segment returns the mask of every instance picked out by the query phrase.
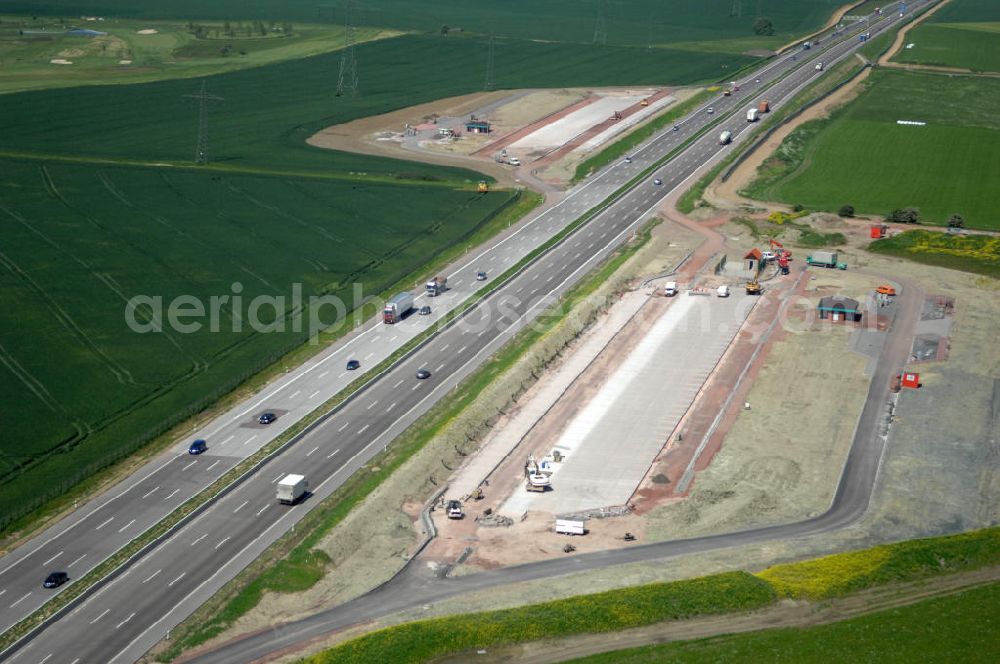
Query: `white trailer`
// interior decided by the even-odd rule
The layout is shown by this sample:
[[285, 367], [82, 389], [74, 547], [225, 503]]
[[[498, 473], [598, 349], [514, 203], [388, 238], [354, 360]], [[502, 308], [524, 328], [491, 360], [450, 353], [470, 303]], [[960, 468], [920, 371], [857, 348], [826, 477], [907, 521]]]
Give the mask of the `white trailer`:
[[757, 122], [759, 115], [759, 109], [755, 107], [756, 108], [751, 108], [747, 111], [746, 116], [747, 122]]
[[393, 324], [400, 321], [406, 313], [410, 311], [414, 305], [414, 299], [411, 293], [403, 292], [396, 295], [386, 303], [383, 312], [383, 320], [385, 324]]
[[294, 504], [304, 496], [308, 489], [308, 484], [304, 476], [296, 474], [288, 474], [277, 483], [277, 498], [280, 504]]
[[583, 520], [577, 519], [567, 519], [557, 518], [555, 524], [555, 531], [557, 534], [584, 535], [586, 534], [585, 523]]

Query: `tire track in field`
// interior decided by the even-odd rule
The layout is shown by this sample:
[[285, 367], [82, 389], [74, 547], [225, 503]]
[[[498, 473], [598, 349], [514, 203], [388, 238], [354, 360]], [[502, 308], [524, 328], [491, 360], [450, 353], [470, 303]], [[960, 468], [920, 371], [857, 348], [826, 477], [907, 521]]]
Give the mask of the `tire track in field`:
[[278, 216], [292, 221], [301, 227], [307, 230], [312, 230], [324, 238], [333, 242], [340, 244], [344, 244], [344, 239], [332, 233], [327, 229], [319, 225], [304, 220], [295, 215], [287, 212], [278, 206], [267, 203], [258, 199], [233, 183], [227, 178], [223, 177], [222, 180], [226, 187], [232, 192], [242, 197], [253, 205], [272, 213]]
[[[73, 317], [26, 272], [4, 253], [0, 251], [0, 263], [36, 293], [57, 320], [86, 348], [104, 364], [120, 384], [132, 384], [136, 382], [130, 371], [103, 351], [76, 322]], [[30, 224], [22, 215], [8, 208], [0, 201], [0, 210], [61, 253], [72, 256], [50, 238]]]
[[[98, 177], [106, 189], [125, 206], [148, 217], [188, 241], [214, 251], [215, 248], [189, 233], [177, 227], [167, 219], [159, 215], [148, 212], [132, 203], [115, 185], [104, 171], [99, 171]], [[238, 269], [259, 281], [268, 288], [280, 293], [279, 289], [245, 265], [235, 259], [232, 255], [228, 255]]]
[[[109, 237], [135, 251], [147, 259], [163, 268], [165, 272], [185, 282], [190, 283], [186, 276], [162, 261], [159, 257], [149, 253], [141, 247], [122, 238], [95, 218], [71, 204], [59, 191], [52, 176], [44, 164], [39, 169], [44, 185], [50, 196], [57, 200], [73, 213], [85, 219], [93, 226]], [[67, 254], [101, 282], [128, 306], [130, 299], [110, 274], [96, 271], [84, 260], [72, 254]], [[208, 368], [208, 362], [193, 354], [181, 345], [167, 329], [163, 328], [161, 332], [170, 344], [192, 363], [193, 367], [185, 376], [196, 374]], [[134, 312], [145, 323], [152, 323], [153, 317], [143, 308], [135, 307]]]

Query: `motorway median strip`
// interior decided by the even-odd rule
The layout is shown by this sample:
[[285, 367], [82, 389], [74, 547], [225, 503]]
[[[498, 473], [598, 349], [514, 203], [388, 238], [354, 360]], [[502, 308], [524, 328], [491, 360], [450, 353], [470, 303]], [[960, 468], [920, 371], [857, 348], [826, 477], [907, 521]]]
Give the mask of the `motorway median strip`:
[[[141, 535], [97, 566], [51, 601], [0, 636], [0, 654], [4, 654], [24, 637], [41, 628], [64, 610], [80, 602], [92, 591], [118, 575], [132, 559], [142, 555], [161, 539], [178, 529], [218, 498], [234, 489], [272, 457], [334, 413], [338, 407], [360, 394], [370, 384], [431, 339], [433, 335], [456, 320], [495, 292], [521, 271], [620, 200], [640, 182], [714, 128], [738, 112], [738, 106], [729, 113], [721, 116], [692, 135], [533, 250], [484, 288], [476, 292], [421, 334], [412, 339], [367, 373], [350, 384], [343, 390], [259, 451], [239, 464]], [[0, 156], [14, 156], [31, 159], [58, 159], [29, 154], [0, 152]], [[100, 163], [124, 165], [174, 166], [170, 164], [133, 164], [104, 160], [96, 160]], [[66, 157], [66, 161], [95, 161]], [[195, 168], [189, 164], [177, 168]], [[780, 76], [772, 85], [784, 78]]]

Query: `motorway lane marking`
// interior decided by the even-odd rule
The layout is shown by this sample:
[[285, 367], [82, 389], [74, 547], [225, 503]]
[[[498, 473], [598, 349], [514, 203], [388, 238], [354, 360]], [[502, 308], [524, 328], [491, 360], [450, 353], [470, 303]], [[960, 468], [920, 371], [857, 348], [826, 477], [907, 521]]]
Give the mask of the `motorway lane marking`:
[[70, 664], [77, 664], [80, 662], [80, 658], [77, 658], [70, 662]]
[[122, 532], [133, 524], [135, 523], [135, 519], [132, 519], [131, 521], [119, 529], [118, 532], [120, 533]]
[[396, 405], [397, 402], [393, 402], [386, 410], [386, 413], [390, 412]]
[[115, 628], [118, 629], [120, 628], [131, 620], [136, 614], [136, 612], [132, 612], [130, 615], [121, 622], [117, 624]]
[[435, 373], [438, 372], [439, 372], [444, 368], [445, 364], [441, 364], [435, 369]]
[[485, 330], [480, 331], [477, 336], [481, 336], [480, 337], [488, 330], [483, 329]]
[[288, 397], [291, 399], [293, 399], [301, 393], [301, 390], [298, 390]]
[[342, 426], [338, 428], [338, 433], [343, 431], [349, 424], [349, 422], [345, 422]]
[[256, 515], [259, 517], [270, 505], [268, 504], [264, 504], [266, 505], [256, 512]]
[[182, 466], [182, 471], [186, 470], [197, 463], [197, 460], [193, 460], [188, 464], [183, 467]]
[[67, 568], [71, 567], [75, 564], [83, 559], [88, 554], [82, 554], [82, 555], [72, 562], [67, 565]]
[[318, 390], [309, 396], [309, 397], [310, 400], [314, 399], [316, 396], [320, 394], [321, 390]]
[[328, 459], [333, 457], [334, 456], [339, 453], [340, 449], [338, 448], [328, 455], [327, 456]]
[[161, 487], [157, 486], [142, 496], [143, 500], [144, 499], [148, 497], [153, 493], [157, 491]]
[[347, 371], [342, 371], [337, 377], [337, 378], [341, 378], [345, 376], [347, 373]]
[[364, 359], [367, 360], [373, 357], [374, 357], [374, 352], [372, 352], [365, 356]]
[[393, 386], [393, 388], [397, 388], [398, 387], [403, 383], [405, 379], [400, 379], [400, 380], [396, 382]]
[[141, 582], [144, 584], [148, 582], [154, 578], [158, 575], [159, 575], [162, 570], [163, 569], [158, 569], [158, 570]]
[[231, 537], [227, 536], [216, 544], [214, 548], [216, 550], [217, 550], [227, 542], [230, 538]]
[[249, 501], [247, 500], [246, 500], [233, 510], [234, 514], [241, 510], [241, 509], [247, 505]]
[[175, 489], [171, 494], [167, 496], [164, 500], [168, 500], [173, 497], [177, 492], [178, 494], [179, 489]]
[[95, 528], [95, 530], [99, 530], [104, 526], [111, 522], [114, 518], [115, 517], [110, 517]]
[[186, 574], [186, 572], [182, 572], [180, 575], [168, 584], [168, 587], [171, 587], [176, 583], [182, 579]]
[[14, 608], [16, 606], [33, 593], [29, 591], [28, 593], [27, 593], [19, 599], [10, 605], [10, 608]]
[[320, 446], [315, 446], [311, 451], [306, 454], [307, 457], [314, 453], [314, 452], [318, 451], [319, 447]]
[[245, 445], [249, 444], [251, 442], [257, 438], [259, 436], [256, 434], [254, 434], [243, 443]]
[[272, 479], [272, 484], [276, 483], [285, 476], [283, 474], [278, 476], [273, 480]]
[[366, 410], [369, 410], [375, 406], [378, 402], [378, 400], [373, 400], [366, 408]]
[[446, 344], [439, 350], [443, 351], [447, 349], [450, 345], [451, 344]]
[[4, 589], [0, 590], [0, 596], [1, 596], [7, 592], [7, 589]]
[[391, 337], [389, 341], [391, 342], [395, 341], [398, 337], [398, 335], [395, 335]]
[[202, 535], [192, 542], [190, 546], [194, 546], [207, 537], [207, 533], [203, 533]]
[[319, 374], [318, 378], [322, 378], [326, 376], [329, 372], [330, 371], [326, 371], [320, 374]]
[[53, 561], [55, 560], [64, 553], [64, 551], [60, 551], [47, 560], [43, 562], [43, 565], [48, 565]]
[[377, 336], [373, 337], [371, 341], [374, 343], [376, 343], [381, 339], [381, 335], [375, 335]]
[[39, 661], [39, 664], [43, 664], [49, 660], [52, 657], [53, 653], [49, 653], [49, 654]]
[[460, 354], [464, 352], [467, 348], [467, 346], [463, 346], [458, 350], [458, 354]]
[[411, 389], [411, 391], [414, 391], [420, 387], [420, 383], [415, 383]]
[[367, 424], [365, 426], [361, 428], [358, 432], [359, 436], [361, 434], [369, 428], [370, 426], [371, 425]]
[[219, 463], [220, 463], [221, 459], [218, 459], [210, 465], [206, 470], [206, 471], [210, 471], [213, 467]]
[[219, 444], [221, 445], [219, 446], [224, 445], [230, 441], [235, 437], [235, 433], [234, 435], [231, 435]]

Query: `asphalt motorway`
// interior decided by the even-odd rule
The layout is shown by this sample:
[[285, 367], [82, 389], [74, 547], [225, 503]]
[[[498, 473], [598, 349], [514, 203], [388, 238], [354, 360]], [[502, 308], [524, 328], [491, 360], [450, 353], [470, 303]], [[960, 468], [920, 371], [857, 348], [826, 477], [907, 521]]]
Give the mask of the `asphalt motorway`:
[[[516, 332], [531, 321], [556, 297], [622, 243], [666, 194], [725, 152], [714, 129], [656, 172], [664, 185], [641, 182], [611, 207], [500, 288], [483, 303], [373, 383], [233, 491], [42, 632], [20, 650], [4, 654], [19, 661], [72, 662], [134, 661], [161, 637], [380, 450]], [[44, 598], [37, 584], [53, 555], [64, 556], [60, 561], [95, 560], [142, 529], [135, 515], [99, 513], [101, 509], [135, 510], [153, 520], [169, 494], [178, 499], [211, 481], [213, 471], [233, 466], [250, 451], [241, 449], [232, 453], [212, 447], [198, 476], [189, 458], [176, 453], [155, 473], [133, 482], [127, 490], [83, 516], [92, 520], [45, 541], [21, 557], [14, 557], [0, 574], [4, 592], [22, 582], [32, 589], [9, 604], [3, 603], [5, 624], [34, 593]], [[748, 104], [756, 84], [746, 81], [739, 95], [714, 101], [715, 115], [699, 109], [674, 132], [666, 132], [635, 153], [631, 164], [616, 164], [514, 235], [522, 245], [500, 244], [475, 260], [496, 263], [495, 275], [602, 199], [619, 186], [720, 115]], [[764, 87], [793, 68], [798, 68], [766, 91], [775, 107], [821, 73], [811, 67], [818, 58], [829, 64], [847, 55], [856, 43], [836, 44], [827, 38], [823, 48], [778, 59], [756, 74]], [[274, 481], [287, 472], [304, 472], [313, 480], [314, 495], [302, 505], [282, 509], [274, 500]], [[243, 430], [253, 406], [285, 414], [305, 402], [306, 390], [269, 393], [270, 402], [251, 405], [236, 425]], [[722, 125], [739, 137], [751, 128], [738, 113]], [[392, 329], [418, 334], [421, 321], [413, 317]], [[432, 378], [420, 382], [413, 376], [417, 368], [429, 368]], [[24, 570], [31, 565], [38, 569], [36, 578]], [[380, 335], [380, 325], [367, 332], [371, 337]], [[469, 278], [473, 267], [456, 276]], [[44, 550], [54, 542], [63, 548]], [[452, 307], [462, 293], [455, 290]]]

